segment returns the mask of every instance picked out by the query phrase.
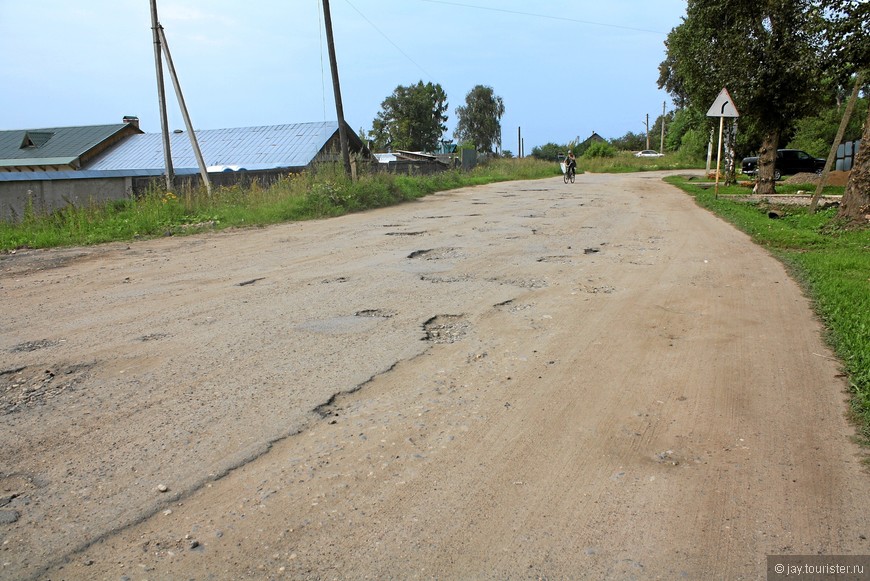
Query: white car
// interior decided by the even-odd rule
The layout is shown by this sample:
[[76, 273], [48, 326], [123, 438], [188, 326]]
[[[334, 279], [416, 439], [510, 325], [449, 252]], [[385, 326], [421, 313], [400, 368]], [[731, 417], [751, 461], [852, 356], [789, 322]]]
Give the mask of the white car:
[[663, 157], [663, 154], [657, 152], [653, 150], [643, 150], [635, 153], [635, 157]]

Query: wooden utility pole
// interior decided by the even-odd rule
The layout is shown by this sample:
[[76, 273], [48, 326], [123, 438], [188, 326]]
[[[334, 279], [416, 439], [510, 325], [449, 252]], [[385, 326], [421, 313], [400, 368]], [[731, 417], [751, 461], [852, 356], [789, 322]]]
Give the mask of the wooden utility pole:
[[348, 137], [346, 132], [345, 125], [336, 57], [334, 43], [330, 9], [328, 0], [322, 0], [328, 49], [330, 60], [338, 123], [342, 158], [347, 175], [352, 178], [352, 172], [349, 153]]
[[836, 157], [837, 151], [845, 133], [845, 131], [855, 107], [859, 90], [863, 81], [863, 73], [859, 72], [855, 81], [852, 93], [848, 102], [834, 141], [831, 148], [822, 173], [820, 177], [809, 207], [809, 212], [812, 214], [816, 212], [817, 206], [829, 173]]
[[173, 186], [174, 171], [172, 164], [165, 93], [161, 52], [161, 43], [158, 28], [158, 21], [156, 0], [151, 0], [151, 13], [156, 75], [157, 79], [159, 105], [162, 133], [165, 164], [165, 172], [166, 186], [167, 190], [171, 190]]
[[200, 175], [209, 195], [211, 194], [211, 187], [206, 165], [197, 140], [184, 98], [168, 45], [163, 27], [158, 24], [158, 30], [160, 39], [176, 94], [191, 144], [193, 150], [200, 170]]
[[522, 140], [521, 127], [518, 127], [518, 153], [517, 157], [522, 159]]
[[664, 153], [664, 147], [665, 125], [666, 104], [666, 100], [663, 104], [663, 110], [661, 120], [661, 143], [659, 153]]
[[645, 123], [646, 129], [646, 149], [650, 149], [650, 144], [649, 123], [649, 114], [646, 114], [646, 119]]

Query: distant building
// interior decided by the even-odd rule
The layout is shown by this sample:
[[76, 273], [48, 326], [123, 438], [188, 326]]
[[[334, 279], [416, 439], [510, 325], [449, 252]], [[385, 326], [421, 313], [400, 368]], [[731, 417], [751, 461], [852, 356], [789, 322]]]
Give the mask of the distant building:
[[6, 173], [19, 172], [35, 172], [76, 171], [81, 169], [95, 158], [127, 137], [143, 133], [138, 126], [138, 119], [126, 118], [123, 124], [109, 125], [13, 130], [0, 131], [0, 172]]
[[[29, 202], [40, 210], [51, 211], [69, 204], [82, 204], [123, 198], [145, 189], [165, 172], [162, 133], [142, 133], [138, 126], [138, 119], [122, 125], [74, 127], [34, 130], [0, 131], [0, 219], [20, 217]], [[317, 122], [255, 127], [195, 131], [212, 182], [218, 185], [234, 183], [255, 177], [262, 184], [284, 174], [301, 171], [316, 161], [340, 160], [340, 142], [337, 122]], [[170, 135], [173, 168], [179, 184], [199, 182], [199, 170], [188, 135], [179, 130]], [[346, 125], [350, 149], [352, 153], [367, 152], [358, 136]]]
[[398, 150], [393, 152], [372, 154], [379, 164], [386, 167], [391, 173], [414, 174], [427, 174], [440, 172], [448, 168], [449, 164], [444, 156], [424, 153], [420, 152], [413, 152]]
[[607, 140], [595, 132], [593, 131], [592, 135], [581, 143], [577, 145], [575, 153], [576, 155], [580, 155], [588, 149], [593, 143], [606, 142]]

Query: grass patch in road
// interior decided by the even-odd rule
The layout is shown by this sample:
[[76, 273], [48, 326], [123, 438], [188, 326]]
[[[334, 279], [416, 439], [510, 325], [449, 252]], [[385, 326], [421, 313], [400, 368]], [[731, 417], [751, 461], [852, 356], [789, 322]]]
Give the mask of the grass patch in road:
[[[832, 208], [812, 214], [803, 206], [776, 205], [779, 219], [770, 219], [770, 203], [754, 203], [744, 200], [751, 191], [741, 186], [720, 187], [718, 200], [705, 184], [682, 177], [672, 177], [665, 180], [693, 195], [699, 205], [708, 209], [727, 220], [751, 236], [756, 243], [768, 249], [783, 261], [806, 290], [828, 330], [828, 341], [844, 363], [852, 394], [851, 408], [865, 445], [870, 444], [870, 230], [843, 229], [835, 216], [836, 210]], [[813, 186], [777, 185], [778, 194], [795, 194], [800, 190], [814, 192]], [[843, 194], [843, 187], [826, 187], [823, 193], [827, 195]]]

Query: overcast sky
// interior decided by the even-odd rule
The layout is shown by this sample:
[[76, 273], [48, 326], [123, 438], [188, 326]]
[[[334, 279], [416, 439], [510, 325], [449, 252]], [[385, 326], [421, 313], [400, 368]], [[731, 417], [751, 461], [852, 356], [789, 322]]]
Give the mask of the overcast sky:
[[[399, 85], [430, 81], [441, 84], [449, 99], [448, 138], [452, 138], [456, 107], [463, 104], [467, 93], [477, 84], [489, 85], [504, 100], [503, 148], [518, 152], [517, 128], [521, 126], [527, 154], [536, 145], [587, 138], [594, 131], [607, 138], [643, 132], [647, 113], [651, 123], [671, 101], [656, 85], [658, 66], [665, 56], [663, 41], [685, 14], [686, 0], [635, 0], [573, 1], [537, 0], [330, 0], [346, 120], [354, 130], [369, 130], [383, 100]], [[0, 0], [0, 130], [117, 123], [126, 115], [137, 115], [145, 132], [160, 132], [149, 0]], [[336, 118], [320, 0], [158, 0], [158, 10], [195, 128], [210, 129], [332, 120]], [[170, 127], [183, 129], [183, 121], [167, 75]]]

